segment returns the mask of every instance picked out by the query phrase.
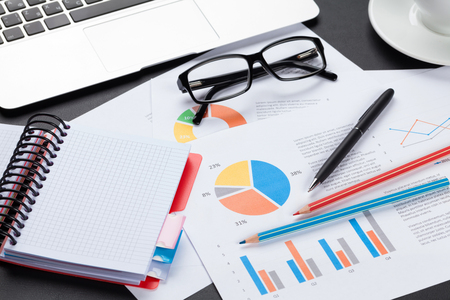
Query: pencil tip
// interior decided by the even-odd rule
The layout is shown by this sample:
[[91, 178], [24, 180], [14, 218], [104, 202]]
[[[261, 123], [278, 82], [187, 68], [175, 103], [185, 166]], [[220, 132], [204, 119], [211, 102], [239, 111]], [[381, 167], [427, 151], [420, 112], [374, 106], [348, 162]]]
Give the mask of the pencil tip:
[[240, 244], [245, 244], [247, 242], [244, 240], [240, 242], [238, 243]]
[[307, 214], [311, 212], [311, 210], [309, 206], [310, 205], [307, 205], [305, 206], [295, 213], [294, 216], [296, 216], [302, 214]]

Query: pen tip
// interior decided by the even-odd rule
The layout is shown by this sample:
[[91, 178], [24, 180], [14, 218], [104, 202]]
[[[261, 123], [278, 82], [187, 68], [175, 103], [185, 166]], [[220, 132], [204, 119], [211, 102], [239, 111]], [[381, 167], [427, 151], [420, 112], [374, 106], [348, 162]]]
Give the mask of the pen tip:
[[247, 242], [244, 240], [240, 242], [238, 243], [240, 244], [245, 244]]
[[308, 190], [308, 192], [311, 192], [316, 186], [320, 184], [320, 183], [317, 178], [314, 178], [314, 179], [311, 184]]
[[297, 211], [297, 212], [292, 215], [294, 216], [301, 215], [299, 214], [301, 213]]

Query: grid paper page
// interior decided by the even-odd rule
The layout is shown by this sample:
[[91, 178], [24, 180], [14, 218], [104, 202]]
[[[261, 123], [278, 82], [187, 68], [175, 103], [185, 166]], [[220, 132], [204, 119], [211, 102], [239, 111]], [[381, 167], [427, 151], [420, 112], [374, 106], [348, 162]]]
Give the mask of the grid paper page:
[[73, 127], [68, 132], [69, 136], [65, 140], [43, 187], [28, 221], [16, 246], [7, 246], [12, 250], [69, 262], [97, 267], [144, 274], [151, 259], [155, 244], [165, 217], [170, 207], [189, 152], [189, 146], [143, 138], [137, 139], [111, 137], [94, 132], [80, 131]]

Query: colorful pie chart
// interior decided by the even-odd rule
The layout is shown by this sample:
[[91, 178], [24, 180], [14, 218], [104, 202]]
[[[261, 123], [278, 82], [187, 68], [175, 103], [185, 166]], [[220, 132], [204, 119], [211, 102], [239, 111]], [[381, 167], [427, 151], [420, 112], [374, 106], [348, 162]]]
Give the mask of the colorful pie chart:
[[281, 207], [287, 200], [290, 194], [290, 184], [286, 175], [279, 169], [273, 165], [262, 161], [251, 160], [249, 161], [243, 161], [235, 163], [229, 166], [222, 171], [217, 178], [215, 184], [215, 194], [222, 205], [234, 212], [245, 215], [264, 215], [275, 211]]
[[[181, 143], [185, 143], [194, 140], [198, 138], [194, 133], [194, 127], [198, 125], [193, 124], [193, 119], [196, 113], [200, 106], [196, 106], [185, 111], [179, 116], [175, 124], [174, 129], [174, 134], [177, 141]], [[246, 124], [247, 123], [244, 117], [238, 112], [228, 107], [220, 105], [214, 104], [210, 104], [204, 116], [204, 119], [211, 118], [217, 118], [223, 120], [229, 128], [230, 128]]]

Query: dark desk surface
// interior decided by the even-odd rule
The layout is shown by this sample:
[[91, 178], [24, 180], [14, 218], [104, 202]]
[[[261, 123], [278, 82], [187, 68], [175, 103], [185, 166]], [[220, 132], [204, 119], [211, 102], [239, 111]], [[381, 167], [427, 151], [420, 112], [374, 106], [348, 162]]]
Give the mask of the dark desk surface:
[[[316, 0], [321, 10], [319, 16], [315, 19], [304, 23], [310, 28], [344, 55], [365, 70], [376, 70], [430, 68], [437, 67], [408, 57], [393, 49], [380, 38], [373, 29], [368, 18], [368, 0]], [[116, 285], [54, 274], [20, 267], [0, 262], [0, 299], [82, 299], [86, 300], [95, 299], [134, 299], [133, 295], [123, 286]], [[118, 79], [45, 101], [41, 103], [17, 110], [9, 111], [0, 109], [0, 123], [23, 124], [32, 113], [43, 111], [54, 113], [69, 121], [78, 116], [108, 101], [142, 83], [188, 60], [188, 57], [176, 61], [160, 65], [123, 78]], [[449, 281], [401, 298], [402, 299], [448, 299]], [[212, 284], [189, 298], [190, 300], [209, 299], [207, 300], [221, 299]]]

